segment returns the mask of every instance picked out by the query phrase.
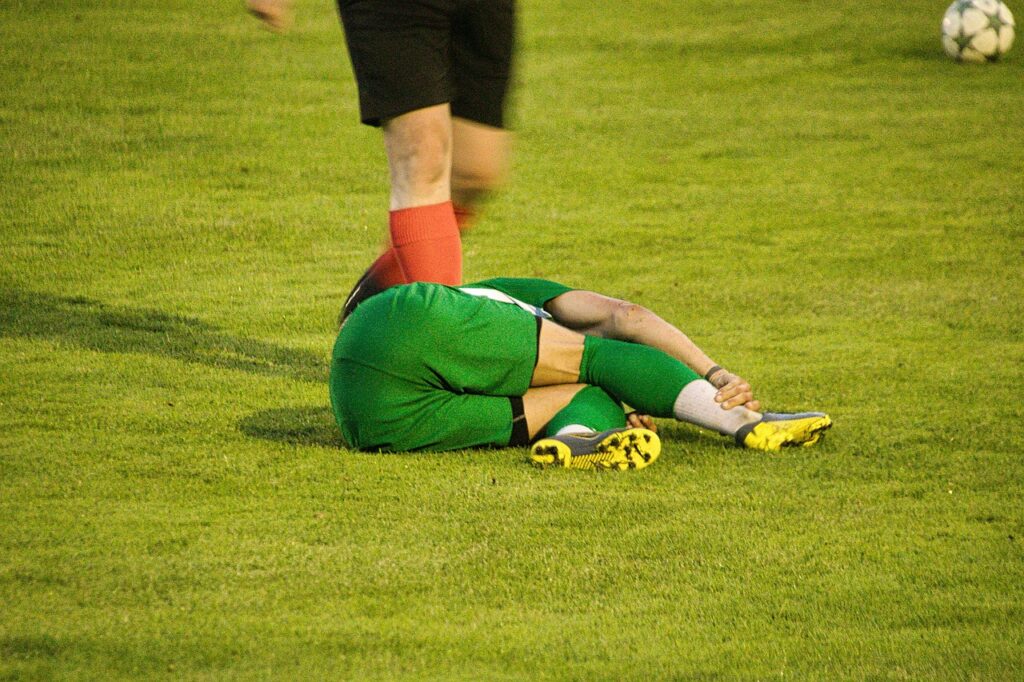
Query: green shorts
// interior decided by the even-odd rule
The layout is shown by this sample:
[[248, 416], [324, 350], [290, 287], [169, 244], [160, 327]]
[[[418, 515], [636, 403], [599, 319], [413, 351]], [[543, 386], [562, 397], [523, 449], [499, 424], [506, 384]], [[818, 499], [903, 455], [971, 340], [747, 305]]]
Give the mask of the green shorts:
[[330, 379], [330, 395], [336, 420], [349, 446], [362, 450], [392, 451], [461, 449], [479, 446], [508, 446], [513, 433], [513, 400], [527, 392], [537, 358], [538, 317], [518, 306], [468, 294], [439, 284], [416, 283], [392, 288], [365, 301], [347, 319], [334, 346]]

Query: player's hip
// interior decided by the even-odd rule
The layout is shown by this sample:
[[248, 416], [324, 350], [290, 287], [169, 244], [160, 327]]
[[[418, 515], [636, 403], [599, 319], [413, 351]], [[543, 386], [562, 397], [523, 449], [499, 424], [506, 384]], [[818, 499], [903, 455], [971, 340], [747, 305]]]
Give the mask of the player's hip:
[[399, 378], [377, 368], [343, 360], [337, 360], [332, 363], [330, 382], [331, 404], [335, 419], [347, 444], [354, 449], [369, 451], [400, 452], [422, 450], [449, 450], [483, 446], [503, 446], [509, 444], [512, 433], [513, 406], [509, 397], [460, 393]]

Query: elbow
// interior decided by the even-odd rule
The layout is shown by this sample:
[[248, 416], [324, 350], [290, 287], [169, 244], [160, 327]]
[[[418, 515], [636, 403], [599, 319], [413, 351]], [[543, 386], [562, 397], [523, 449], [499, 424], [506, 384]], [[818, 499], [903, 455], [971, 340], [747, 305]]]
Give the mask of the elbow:
[[652, 314], [649, 310], [638, 304], [622, 301], [615, 306], [611, 318], [612, 336], [621, 340], [631, 340], [637, 338]]

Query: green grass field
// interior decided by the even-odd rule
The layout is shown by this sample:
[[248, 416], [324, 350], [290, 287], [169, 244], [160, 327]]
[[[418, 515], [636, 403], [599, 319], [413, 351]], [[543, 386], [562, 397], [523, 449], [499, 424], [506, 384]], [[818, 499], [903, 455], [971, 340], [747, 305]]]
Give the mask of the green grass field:
[[299, 2], [295, 31], [284, 37], [262, 31], [237, 2], [10, 0], [0, 10], [0, 679], [771, 679], [1011, 680], [1024, 678], [1024, 439], [1020, 387], [1024, 378], [1024, 44], [1002, 63], [970, 68], [945, 59], [937, 35], [945, 2], [755, 2], [523, 0], [513, 179], [465, 242], [466, 277], [543, 276], [643, 302], [683, 328], [718, 360], [747, 377], [770, 409], [826, 409], [837, 424], [821, 447], [766, 456], [689, 427], [663, 423], [664, 454], [650, 469], [619, 475], [534, 470], [521, 450], [380, 456], [346, 451], [330, 417], [325, 376], [337, 309], [385, 234], [386, 171], [378, 132], [357, 124], [355, 88], [332, 3]]

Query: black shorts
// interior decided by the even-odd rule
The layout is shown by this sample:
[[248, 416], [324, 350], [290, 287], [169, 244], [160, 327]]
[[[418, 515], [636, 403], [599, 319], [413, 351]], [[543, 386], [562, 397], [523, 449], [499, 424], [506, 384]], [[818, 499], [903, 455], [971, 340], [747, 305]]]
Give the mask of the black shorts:
[[428, 106], [449, 103], [453, 115], [490, 126], [505, 127], [504, 110], [511, 73], [515, 27], [514, 0], [337, 0], [359, 92], [361, 121], [378, 127], [384, 120]]

